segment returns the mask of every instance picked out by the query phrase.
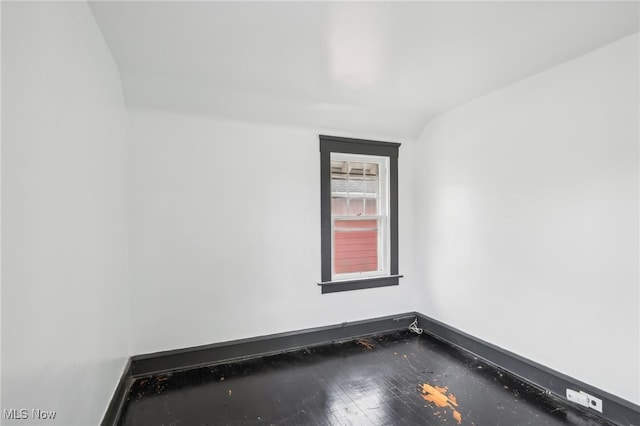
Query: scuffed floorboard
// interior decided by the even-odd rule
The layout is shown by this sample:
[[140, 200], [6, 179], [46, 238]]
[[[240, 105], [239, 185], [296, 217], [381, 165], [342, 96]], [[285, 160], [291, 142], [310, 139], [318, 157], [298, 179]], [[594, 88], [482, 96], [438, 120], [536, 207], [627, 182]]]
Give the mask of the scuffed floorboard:
[[609, 424], [596, 417], [578, 410], [559, 400], [476, 358], [423, 334], [419, 336], [406, 332], [401, 332], [306, 349], [288, 353], [137, 379], [132, 386], [119, 424], [123, 426], [168, 425], [456, 425], [598, 425]]

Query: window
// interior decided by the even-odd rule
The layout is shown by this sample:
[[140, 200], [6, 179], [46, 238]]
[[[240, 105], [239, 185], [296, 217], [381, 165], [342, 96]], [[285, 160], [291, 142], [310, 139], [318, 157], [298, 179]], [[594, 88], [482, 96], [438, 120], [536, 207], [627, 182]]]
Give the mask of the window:
[[331, 190], [332, 262], [333, 280], [374, 276], [384, 273], [388, 274], [387, 261], [388, 245], [385, 236], [388, 232], [388, 203], [387, 199], [388, 187], [387, 171], [388, 167], [388, 159], [383, 157], [366, 156], [349, 154], [331, 153]]
[[320, 135], [321, 164], [321, 227], [322, 277], [321, 288], [324, 293], [394, 285], [399, 284], [398, 265], [398, 216], [397, 175], [398, 143], [380, 142]]

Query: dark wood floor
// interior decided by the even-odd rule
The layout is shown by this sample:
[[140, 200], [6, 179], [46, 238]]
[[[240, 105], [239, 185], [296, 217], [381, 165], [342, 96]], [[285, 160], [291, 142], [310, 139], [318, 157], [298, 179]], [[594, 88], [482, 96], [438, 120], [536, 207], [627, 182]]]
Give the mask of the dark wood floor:
[[119, 424], [124, 426], [163, 425], [395, 425], [600, 425], [608, 423], [572, 407], [467, 354], [424, 334], [419, 336], [406, 332], [402, 332], [244, 361], [137, 379], [131, 389]]

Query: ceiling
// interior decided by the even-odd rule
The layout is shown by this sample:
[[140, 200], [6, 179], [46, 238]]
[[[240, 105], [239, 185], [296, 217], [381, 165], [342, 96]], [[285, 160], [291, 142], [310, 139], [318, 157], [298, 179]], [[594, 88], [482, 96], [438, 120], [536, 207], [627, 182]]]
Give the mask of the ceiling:
[[234, 2], [145, 2], [91, 2], [91, 7], [119, 68], [127, 106], [196, 113], [234, 119], [398, 137], [417, 137], [431, 118], [443, 111], [639, 31], [640, 2]]

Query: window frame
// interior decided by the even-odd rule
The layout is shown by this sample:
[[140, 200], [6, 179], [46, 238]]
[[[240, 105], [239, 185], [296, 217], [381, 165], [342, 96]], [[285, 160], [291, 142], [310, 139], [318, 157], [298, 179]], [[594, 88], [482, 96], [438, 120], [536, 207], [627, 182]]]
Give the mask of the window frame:
[[[376, 141], [332, 136], [320, 135], [321, 201], [321, 283], [322, 294], [360, 289], [399, 285], [399, 274], [398, 251], [398, 153], [401, 143]], [[333, 280], [333, 246], [331, 200], [331, 153], [369, 156], [386, 157], [388, 168], [388, 248], [388, 274]]]

